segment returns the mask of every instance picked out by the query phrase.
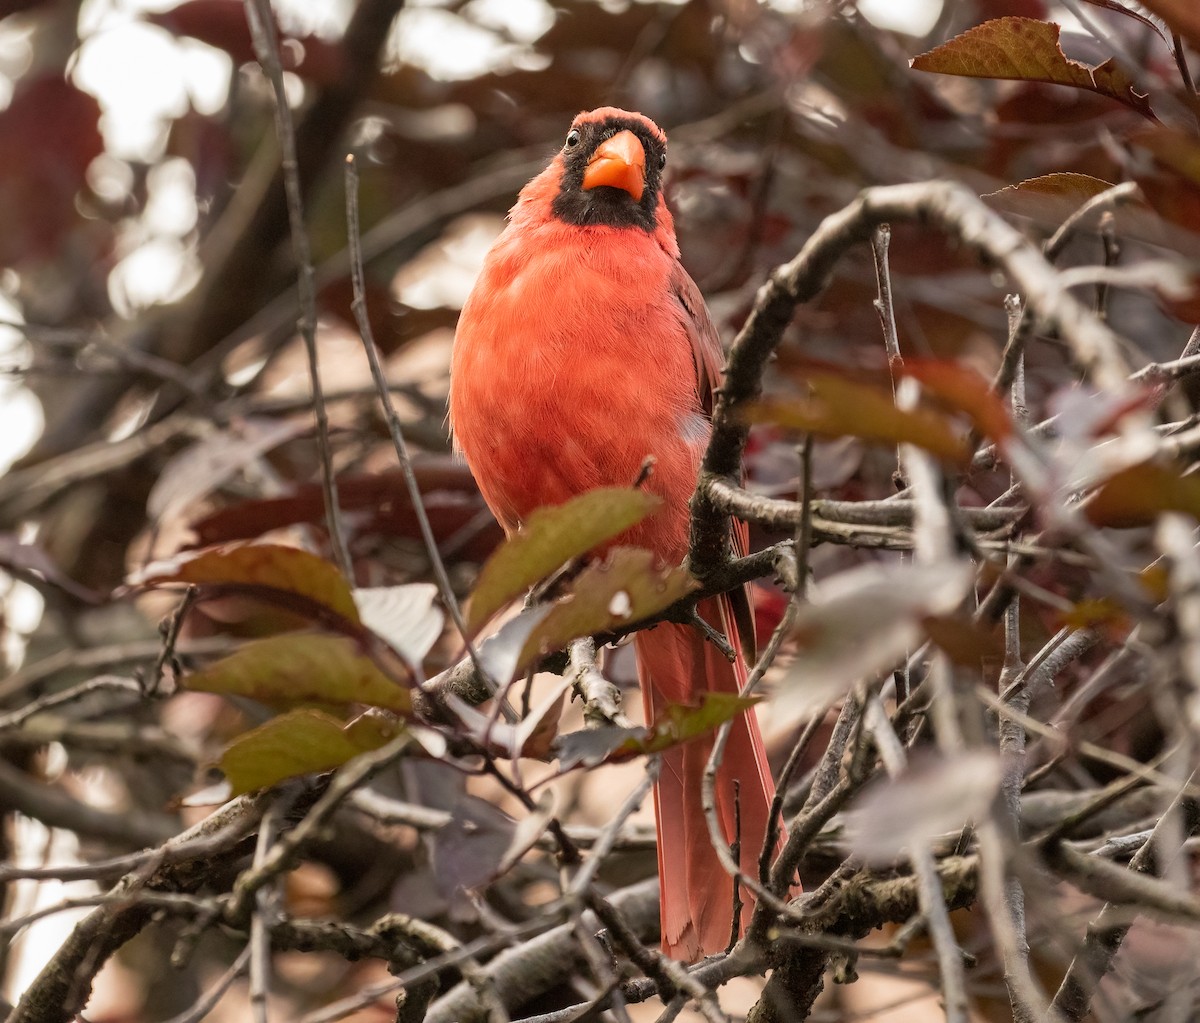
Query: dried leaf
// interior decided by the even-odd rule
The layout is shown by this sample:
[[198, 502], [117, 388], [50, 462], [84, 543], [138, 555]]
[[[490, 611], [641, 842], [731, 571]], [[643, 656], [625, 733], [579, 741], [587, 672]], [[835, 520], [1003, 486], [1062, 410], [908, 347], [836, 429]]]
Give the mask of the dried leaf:
[[847, 817], [847, 836], [854, 854], [870, 865], [888, 865], [935, 839], [986, 817], [1003, 777], [1003, 761], [994, 753], [980, 750], [957, 755], [952, 758], [933, 757], [914, 762], [897, 779], [887, 779], [868, 787]]
[[558, 736], [555, 746], [561, 769], [565, 771], [578, 765], [593, 767], [606, 761], [627, 743], [645, 739], [646, 730], [642, 728], [627, 728], [609, 725], [593, 728], [588, 728]]
[[411, 708], [411, 694], [406, 687], [390, 678], [348, 637], [310, 633], [271, 637], [249, 643], [227, 657], [186, 677], [184, 684], [188, 689], [252, 698], [273, 706], [308, 704], [336, 707], [364, 704], [406, 714]]
[[1056, 24], [1029, 18], [1005, 17], [986, 22], [911, 60], [910, 65], [916, 70], [969, 77], [1042, 82], [1087, 90], [1120, 102], [1150, 119], [1155, 119], [1145, 94], [1137, 92], [1133, 79], [1112, 58], [1095, 67], [1067, 58], [1060, 47], [1060, 27]]
[[515, 675], [529, 636], [552, 610], [552, 605], [540, 604], [525, 608], [514, 618], [509, 620], [478, 647], [477, 656], [484, 673], [498, 686], [502, 687], [508, 684]]
[[606, 726], [569, 733], [558, 738], [555, 745], [562, 771], [578, 765], [593, 767], [603, 762], [628, 760], [633, 757], [662, 752], [712, 732], [739, 713], [748, 712], [762, 697], [707, 690], [693, 704], [671, 703], [664, 707], [650, 728]]
[[904, 375], [914, 378], [922, 384], [923, 397], [933, 398], [950, 409], [968, 417], [979, 432], [996, 442], [1003, 443], [1013, 434], [1013, 426], [1009, 413], [1004, 403], [993, 391], [989, 382], [975, 370], [960, 363], [950, 361], [918, 358], [904, 360]]
[[740, 713], [748, 712], [762, 698], [719, 691], [704, 691], [694, 705], [671, 703], [664, 707], [649, 730], [639, 737], [627, 740], [613, 759], [620, 759], [622, 755], [653, 754], [685, 743], [711, 732]]
[[438, 595], [437, 587], [430, 583], [415, 583], [401, 586], [357, 589], [353, 591], [353, 598], [363, 624], [375, 634], [385, 640], [409, 665], [419, 666], [441, 634], [445, 616], [435, 602]]
[[993, 192], [982, 194], [981, 198], [993, 208], [1005, 213], [1031, 217], [1040, 222], [1058, 224], [1086, 201], [1114, 187], [1112, 183], [1086, 174], [1071, 172], [1057, 172], [1028, 179]]
[[515, 723], [510, 723], [479, 710], [452, 693], [446, 696], [447, 704], [463, 724], [471, 738], [478, 744], [512, 760], [520, 756], [545, 760], [552, 749], [564, 696], [573, 681], [568, 677], [562, 677], [536, 707], [523, 719]]
[[922, 640], [925, 617], [951, 615], [967, 595], [974, 573], [969, 562], [948, 561], [929, 564], [895, 563], [866, 565], [848, 570], [822, 582], [812, 594], [811, 602], [800, 610], [792, 635], [800, 649], [781, 683], [775, 706], [802, 717], [821, 711], [860, 680], [869, 679], [895, 667]]
[[472, 631], [476, 630], [504, 605], [565, 564], [591, 551], [644, 519], [661, 505], [661, 498], [640, 489], [611, 487], [592, 490], [558, 506], [543, 508], [532, 513], [519, 532], [505, 541], [484, 566], [473, 594], [468, 625]]
[[269, 450], [311, 428], [310, 424], [300, 419], [273, 420], [253, 417], [238, 422], [235, 428], [217, 432], [188, 447], [170, 459], [158, 476], [147, 498], [146, 509], [151, 519], [159, 521], [179, 511], [215, 490]]
[[456, 804], [450, 821], [436, 832], [433, 839], [433, 867], [438, 886], [444, 895], [450, 896], [461, 890], [471, 890], [493, 879], [513, 842], [518, 825], [511, 818], [483, 800], [468, 795]]

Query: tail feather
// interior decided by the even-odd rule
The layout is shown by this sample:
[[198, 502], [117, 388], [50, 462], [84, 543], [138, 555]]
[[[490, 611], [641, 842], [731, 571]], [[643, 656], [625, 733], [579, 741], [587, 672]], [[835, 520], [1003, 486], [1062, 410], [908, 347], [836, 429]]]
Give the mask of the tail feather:
[[[733, 882], [713, 849], [702, 805], [702, 781], [714, 740], [710, 734], [666, 752], [655, 794], [660, 886], [662, 951], [685, 962], [722, 951], [730, 942], [733, 920]], [[704, 691], [737, 692], [745, 683], [748, 671], [741, 655], [732, 663], [694, 627], [666, 623], [636, 636], [634, 644], [647, 719], [652, 720], [666, 704], [694, 700]], [[745, 874], [756, 877], [774, 792], [765, 750], [752, 710], [735, 718], [715, 781], [716, 810], [726, 842], [740, 839], [740, 867]], [[699, 614], [740, 648], [729, 600], [720, 596], [700, 603]], [[755, 900], [743, 889], [739, 932], [747, 924]]]

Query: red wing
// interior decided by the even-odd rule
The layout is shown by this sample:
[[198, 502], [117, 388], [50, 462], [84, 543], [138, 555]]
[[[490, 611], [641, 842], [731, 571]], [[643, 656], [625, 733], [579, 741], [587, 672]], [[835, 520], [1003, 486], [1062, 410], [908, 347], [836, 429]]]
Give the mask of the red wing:
[[718, 332], [712, 320], [699, 288], [681, 265], [677, 262], [671, 285], [675, 295], [686, 314], [684, 322], [690, 339], [697, 378], [697, 391], [702, 409], [711, 416], [715, 391], [719, 385], [724, 356]]
[[[702, 408], [711, 418], [716, 390], [719, 386], [724, 362], [724, 353], [717, 330], [698, 287], [681, 264], [677, 263], [672, 281], [674, 294], [686, 313], [684, 323], [691, 343], [696, 375], [697, 394]], [[729, 594], [734, 619], [744, 652], [750, 665], [755, 661], [756, 637], [748, 587], [740, 587]], [[744, 556], [749, 552], [748, 524], [736, 519], [732, 523], [732, 549], [735, 556]]]

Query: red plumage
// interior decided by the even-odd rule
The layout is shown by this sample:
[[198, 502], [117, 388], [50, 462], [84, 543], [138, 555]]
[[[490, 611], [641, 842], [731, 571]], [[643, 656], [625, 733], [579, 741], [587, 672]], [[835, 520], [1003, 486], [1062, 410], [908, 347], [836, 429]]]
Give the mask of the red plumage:
[[[616, 541], [651, 549], [664, 563], [679, 564], [688, 549], [688, 504], [709, 432], [709, 413], [722, 362], [718, 336], [698, 289], [680, 263], [673, 222], [660, 189], [667, 140], [656, 124], [639, 114], [603, 107], [575, 118], [562, 151], [522, 190], [460, 316], [452, 362], [450, 414], [455, 440], [471, 467], [483, 496], [507, 532], [513, 532], [536, 507], [557, 504], [599, 485], [631, 485], [648, 455], [656, 461], [645, 487], [664, 498], [664, 507]], [[700, 784], [711, 746], [710, 737], [667, 752], [656, 793], [664, 952], [687, 961], [722, 950], [730, 940], [733, 884], [712, 849], [701, 806]], [[746, 682], [745, 660], [730, 662], [692, 626], [667, 624], [636, 634], [635, 649], [646, 714], [650, 720], [669, 702], [693, 701], [704, 690], [735, 692]], [[743, 871], [754, 877], [774, 790], [754, 715], [737, 717], [717, 779], [717, 807], [727, 839], [733, 840], [734, 779], [738, 782]], [[746, 608], [744, 592], [702, 601], [699, 612], [740, 650], [734, 611]], [[735, 530], [735, 549], [745, 551], [745, 529]], [[754, 900], [744, 895], [743, 924]]]

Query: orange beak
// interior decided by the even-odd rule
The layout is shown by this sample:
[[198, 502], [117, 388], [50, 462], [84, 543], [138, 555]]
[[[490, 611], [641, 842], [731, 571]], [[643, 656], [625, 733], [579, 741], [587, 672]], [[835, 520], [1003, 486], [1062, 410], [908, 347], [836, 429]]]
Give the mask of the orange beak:
[[630, 130], [624, 130], [603, 142], [596, 150], [586, 167], [582, 181], [582, 189], [587, 190], [600, 186], [617, 187], [629, 193], [635, 202], [640, 200], [644, 191], [645, 175], [645, 150], [640, 140]]

